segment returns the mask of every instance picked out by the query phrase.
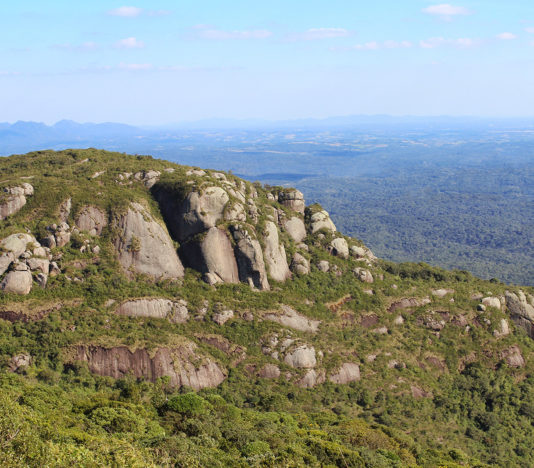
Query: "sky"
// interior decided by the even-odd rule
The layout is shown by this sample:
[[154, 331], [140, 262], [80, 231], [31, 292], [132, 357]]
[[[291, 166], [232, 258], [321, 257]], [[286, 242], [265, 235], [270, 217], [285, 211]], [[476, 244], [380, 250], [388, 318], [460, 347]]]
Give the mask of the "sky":
[[21, 0], [0, 5], [0, 122], [28, 120], [52, 123], [65, 118], [83, 122], [121, 122], [139, 125], [158, 125], [214, 118], [279, 120], [363, 114], [534, 117], [534, 2], [530, 0], [459, 0], [452, 3], [422, 0], [269, 0], [199, 0], [105, 1]]

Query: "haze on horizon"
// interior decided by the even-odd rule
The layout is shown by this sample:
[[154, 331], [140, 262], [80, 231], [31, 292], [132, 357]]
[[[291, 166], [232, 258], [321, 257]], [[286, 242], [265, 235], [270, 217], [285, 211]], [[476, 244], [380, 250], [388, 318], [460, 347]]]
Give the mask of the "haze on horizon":
[[51, 123], [64, 119], [86, 122], [121, 122], [137, 125], [157, 125], [214, 118], [283, 120], [302, 118], [322, 118], [338, 115], [444, 115], [494, 117], [524, 117], [533, 115], [534, 37], [534, 5], [531, 1], [461, 0], [450, 3], [422, 0], [366, 2], [350, 2], [345, 0], [246, 2], [241, 0], [223, 4], [214, 0], [176, 2], [169, 0], [123, 3], [114, 1], [74, 2], [55, 0], [45, 3], [31, 0], [3, 5], [0, 21], [0, 121], [30, 120]]

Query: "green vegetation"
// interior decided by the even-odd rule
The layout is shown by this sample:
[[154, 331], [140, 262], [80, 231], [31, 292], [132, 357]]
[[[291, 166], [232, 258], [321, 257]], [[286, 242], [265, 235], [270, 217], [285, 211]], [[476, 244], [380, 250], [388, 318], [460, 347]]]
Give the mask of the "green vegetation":
[[[422, 263], [395, 263], [351, 256], [347, 260], [333, 256], [326, 250], [333, 234], [318, 232], [305, 238], [312, 271], [279, 284], [271, 280], [271, 291], [257, 291], [242, 283], [210, 286], [200, 280], [200, 273], [187, 268], [184, 279], [157, 281], [138, 274], [129, 279], [120, 268], [112, 242], [116, 233], [108, 226], [98, 238], [74, 234], [69, 244], [51, 251], [61, 266], [61, 274], [49, 277], [46, 290], [35, 286], [27, 297], [0, 292], [0, 315], [19, 314], [25, 319], [0, 320], [0, 465], [8, 467], [120, 466], [143, 467], [439, 467], [534, 466], [534, 341], [512, 321], [505, 307], [477, 310], [481, 295], [501, 298], [511, 287], [496, 280], [487, 282], [460, 270], [449, 271]], [[29, 176], [36, 192], [20, 212], [0, 223], [0, 239], [28, 228], [38, 237], [46, 234], [46, 226], [57, 221], [59, 205], [69, 196], [73, 204], [69, 225], [82, 205], [89, 203], [115, 212], [134, 200], [145, 201], [156, 219], [160, 220], [159, 207], [148, 190], [140, 181], [122, 185], [118, 174], [148, 170], [162, 171], [162, 186], [169, 190], [185, 191], [185, 167], [145, 157], [91, 150], [34, 153], [0, 160], [1, 183], [7, 187]], [[145, 348], [149, 351], [189, 341], [226, 371], [226, 379], [219, 386], [194, 392], [188, 387], [172, 388], [168, 376], [148, 382], [127, 372], [118, 380], [90, 372], [88, 363], [76, 359], [73, 350], [80, 344], [104, 347], [125, 346], [132, 350]], [[113, 313], [123, 300], [144, 297], [186, 301], [190, 316], [184, 324], [158, 318], [121, 316]], [[317, 358], [316, 372], [325, 378], [311, 389], [298, 385], [308, 370], [294, 367], [266, 350], [275, 337], [281, 342], [288, 338], [314, 347]], [[304, 317], [322, 322], [317, 333], [289, 328], [265, 319], [265, 312], [279, 311], [282, 305], [291, 307]], [[346, 362], [359, 364], [361, 378], [346, 384], [333, 384], [329, 378]], [[256, 185], [261, 224], [269, 207], [279, 206], [267, 197], [266, 189]], [[236, 316], [221, 327], [212, 320], [214, 312], [232, 309]], [[280, 378], [262, 378], [258, 375], [267, 363], [280, 369]], [[353, 271], [357, 267], [371, 270], [375, 282], [363, 283]], [[420, 302], [393, 311], [391, 306], [408, 297]], [[29, 364], [14, 367], [14, 356], [29, 356]], [[316, 266], [321, 259], [330, 262], [330, 272], [321, 272]], [[507, 359], [512, 351], [525, 360], [517, 365]], [[101, 251], [81, 250], [86, 239]], [[503, 319], [510, 327], [510, 333], [498, 335]], [[288, 252], [298, 249], [284, 231]], [[229, 347], [218, 346], [207, 337], [230, 343]], [[522, 291], [534, 295], [533, 287]]]

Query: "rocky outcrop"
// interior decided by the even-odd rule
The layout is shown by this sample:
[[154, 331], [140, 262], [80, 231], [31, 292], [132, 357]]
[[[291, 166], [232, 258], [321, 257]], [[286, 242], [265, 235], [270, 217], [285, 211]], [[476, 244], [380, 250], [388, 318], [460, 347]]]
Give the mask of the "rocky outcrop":
[[286, 305], [281, 305], [281, 311], [277, 313], [267, 313], [263, 315], [264, 319], [275, 322], [287, 327], [301, 331], [315, 333], [316, 333], [321, 322], [318, 320], [313, 320], [308, 318]]
[[203, 273], [205, 281], [210, 284], [214, 284], [222, 282], [231, 283], [239, 283], [239, 277], [238, 268], [234, 254], [234, 250], [226, 232], [215, 227], [211, 227], [206, 233], [201, 235], [199, 239], [194, 239], [181, 246], [180, 252], [185, 261], [186, 265]]
[[121, 378], [128, 374], [154, 382], [159, 378], [165, 376], [169, 377], [171, 386], [176, 387], [186, 386], [196, 390], [204, 388], [215, 387], [224, 381], [227, 373], [216, 363], [210, 357], [199, 355], [193, 343], [187, 343], [178, 347], [166, 348], [158, 348], [153, 352], [149, 353], [146, 349], [138, 349], [132, 352], [125, 346], [107, 348], [99, 346], [90, 346], [80, 345], [75, 348], [75, 360], [87, 362], [90, 371], [96, 374], [116, 378]]
[[187, 322], [189, 315], [187, 304], [184, 300], [173, 301], [162, 298], [142, 298], [123, 302], [118, 308], [115, 313], [121, 315], [132, 317], [146, 317], [166, 319], [173, 323], [183, 323]]
[[155, 220], [145, 208], [138, 203], [132, 203], [126, 213], [118, 216], [114, 227], [120, 232], [115, 242], [115, 246], [118, 253], [119, 261], [125, 270], [149, 275], [157, 279], [180, 278], [184, 276], [184, 270], [175, 250], [171, 239], [165, 228]]
[[301, 218], [295, 216], [292, 217], [284, 223], [284, 228], [289, 235], [296, 243], [300, 243], [306, 236], [306, 230], [305, 225]]
[[7, 217], [16, 213], [27, 203], [26, 197], [33, 195], [34, 191], [33, 186], [27, 183], [24, 183], [19, 186], [13, 187], [7, 187], [3, 189], [3, 195], [0, 199], [0, 220], [6, 219]]
[[314, 368], [317, 362], [316, 359], [315, 349], [307, 345], [300, 345], [292, 350], [286, 354], [284, 358], [284, 362], [288, 365], [295, 368]]
[[279, 367], [273, 364], [265, 364], [258, 372], [258, 376], [262, 378], [269, 379], [275, 379], [279, 378], [281, 374], [280, 371]]
[[525, 366], [525, 361], [520, 349], [516, 344], [504, 350], [500, 353], [500, 357], [506, 362], [508, 366], [516, 368], [520, 368]]
[[72, 200], [73, 199], [69, 198], [67, 199], [59, 205], [59, 218], [60, 222], [67, 222], [72, 208]]
[[505, 294], [505, 300], [510, 316], [515, 323], [525, 329], [529, 336], [534, 339], [534, 299], [531, 295], [526, 295], [523, 291], [519, 290], [517, 294], [507, 291]]
[[346, 384], [360, 379], [360, 369], [358, 364], [352, 363], [343, 363], [335, 374], [330, 375], [329, 380], [334, 383], [339, 384]]
[[265, 247], [264, 254], [266, 263], [271, 277], [276, 281], [282, 282], [288, 279], [291, 275], [287, 261], [285, 249], [283, 245], [279, 241], [278, 229], [273, 221], [266, 221], [265, 232], [266, 234], [264, 238]]
[[26, 268], [16, 266], [14, 270], [8, 273], [0, 284], [0, 289], [7, 293], [12, 293], [20, 295], [27, 295], [31, 291], [32, 285], [32, 276], [26, 265], [22, 265]]
[[353, 271], [360, 281], [364, 282], [369, 284], [374, 282], [374, 279], [370, 271], [366, 269], [360, 267], [356, 267]]
[[215, 312], [213, 315], [212, 320], [219, 325], [224, 325], [227, 321], [231, 320], [234, 316], [235, 315], [233, 310], [223, 310], [221, 311]]
[[77, 228], [81, 231], [85, 231], [94, 236], [100, 236], [104, 227], [108, 224], [107, 216], [104, 211], [99, 208], [92, 206], [85, 206], [80, 211], [75, 221]]
[[484, 297], [481, 301], [482, 304], [487, 307], [493, 307], [500, 310], [502, 305], [500, 299], [496, 297]]
[[306, 372], [302, 378], [296, 381], [296, 383], [299, 387], [306, 388], [312, 388], [316, 386], [325, 382], [325, 370], [319, 370], [311, 369]]
[[247, 229], [236, 225], [231, 228], [233, 237], [236, 244], [235, 249], [235, 256], [237, 263], [240, 281], [247, 283], [252, 287], [255, 287], [261, 290], [267, 290], [270, 288], [266, 273], [262, 250], [258, 240], [250, 235]]
[[309, 274], [310, 268], [308, 260], [303, 256], [297, 252], [293, 256], [290, 267], [290, 270], [295, 273], [300, 275], [304, 275]]
[[388, 308], [388, 313], [392, 313], [398, 310], [400, 310], [418, 307], [431, 303], [430, 298], [426, 297], [424, 298], [404, 298], [400, 300], [392, 302]]
[[321, 210], [312, 214], [310, 218], [310, 226], [312, 234], [320, 230], [324, 229], [331, 232], [336, 232], [337, 228], [330, 218], [329, 214], [325, 210]]
[[454, 294], [455, 291], [452, 289], [434, 289], [431, 291], [434, 296], [442, 298], [443, 297], [449, 294]]
[[331, 241], [330, 245], [332, 250], [332, 254], [339, 257], [344, 259], [348, 258], [349, 254], [349, 249], [347, 241], [343, 238], [335, 238], [335, 239]]
[[13, 234], [5, 238], [0, 241], [0, 249], [7, 253], [11, 253], [14, 258], [19, 258], [27, 249], [29, 246], [32, 250], [34, 247], [39, 245], [36, 240], [32, 235], [25, 233], [16, 233], [18, 234]]
[[303, 195], [299, 190], [293, 189], [286, 189], [279, 192], [278, 197], [278, 201], [283, 205], [289, 208], [294, 211], [304, 214], [305, 207], [305, 203]]

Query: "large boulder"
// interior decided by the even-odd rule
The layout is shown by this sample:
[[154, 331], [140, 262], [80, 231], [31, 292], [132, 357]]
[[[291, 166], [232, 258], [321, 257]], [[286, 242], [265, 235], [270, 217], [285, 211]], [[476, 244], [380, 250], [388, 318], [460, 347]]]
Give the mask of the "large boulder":
[[517, 294], [507, 291], [505, 294], [505, 301], [512, 320], [518, 325], [525, 329], [528, 335], [532, 338], [534, 338], [534, 299], [531, 295], [526, 295], [523, 291], [519, 290]]
[[12, 262], [14, 261], [15, 257], [13, 253], [11, 252], [5, 252], [1, 254], [0, 255], [0, 276], [4, 274], [7, 270]]
[[27, 249], [30, 243], [31, 250], [38, 245], [36, 239], [32, 235], [25, 233], [16, 233], [18, 234], [13, 234], [5, 238], [0, 241], [0, 249], [6, 252], [10, 253], [16, 258], [20, 257]]
[[189, 315], [186, 302], [182, 300], [174, 301], [162, 298], [142, 298], [123, 302], [118, 308], [115, 313], [121, 315], [132, 317], [146, 317], [167, 319], [173, 323], [185, 323], [188, 319]]
[[221, 282], [230, 283], [239, 283], [239, 274], [233, 248], [231, 243], [225, 231], [220, 230], [216, 227], [212, 227], [198, 239], [194, 239], [182, 245], [179, 251], [187, 265], [203, 273], [208, 283], [213, 284]]
[[278, 229], [273, 221], [267, 221], [265, 227], [265, 234], [264, 241], [265, 245], [264, 256], [270, 275], [275, 281], [284, 281], [291, 276], [286, 256], [285, 248], [279, 241]]
[[184, 270], [175, 250], [171, 239], [166, 229], [152, 217], [148, 210], [138, 203], [132, 203], [125, 214], [119, 215], [114, 227], [120, 232], [115, 242], [115, 246], [118, 253], [119, 261], [125, 270], [149, 275], [155, 278], [181, 278], [184, 274]]
[[316, 365], [316, 360], [315, 349], [307, 345], [300, 345], [292, 350], [286, 354], [284, 358], [284, 362], [288, 365], [295, 368], [314, 368]]
[[325, 229], [331, 232], [336, 232], [337, 228], [330, 218], [329, 214], [324, 210], [319, 211], [310, 216], [310, 226], [312, 234], [322, 229]]
[[302, 219], [298, 217], [294, 216], [288, 220], [284, 223], [284, 227], [286, 231], [290, 236], [296, 243], [300, 243], [306, 236], [306, 232], [305, 225]]
[[259, 242], [255, 237], [254, 239], [246, 228], [234, 225], [231, 229], [234, 240], [236, 244], [235, 249], [235, 256], [237, 263], [240, 281], [249, 283], [251, 287], [255, 287], [261, 290], [267, 290], [270, 288], [266, 273], [262, 250]]
[[27, 295], [31, 291], [32, 285], [32, 275], [30, 271], [26, 269], [21, 271], [17, 270], [10, 271], [5, 277], [0, 285], [0, 289], [7, 293], [12, 293], [22, 295]]
[[348, 258], [349, 254], [349, 249], [347, 241], [343, 238], [339, 237], [332, 240], [330, 245], [332, 249], [332, 252], [334, 255], [344, 259]]
[[334, 383], [339, 384], [346, 384], [360, 379], [360, 370], [358, 365], [354, 363], [343, 363], [340, 367], [334, 374], [330, 375], [329, 380]]
[[217, 222], [223, 219], [225, 207], [229, 200], [229, 196], [225, 190], [217, 186], [212, 186], [205, 188], [202, 192], [194, 191], [187, 194], [183, 200], [179, 200], [179, 195], [171, 192], [159, 190], [156, 185], [155, 192], [168, 225], [171, 232], [175, 238], [182, 242], [194, 235], [215, 227]]
[[264, 315], [264, 319], [276, 322], [287, 327], [302, 331], [316, 333], [321, 322], [317, 320], [310, 319], [305, 316], [300, 314], [289, 306], [283, 305], [282, 304], [280, 312], [272, 313], [267, 313]]
[[145, 349], [138, 349], [132, 352], [125, 346], [120, 346], [109, 348], [81, 345], [76, 347], [76, 360], [87, 362], [90, 371], [99, 375], [108, 376], [118, 379], [128, 374], [154, 382], [158, 379], [165, 376], [169, 377], [169, 384], [174, 387], [185, 386], [197, 390], [216, 386], [223, 382], [226, 377], [226, 372], [209, 357], [198, 353], [196, 345], [186, 341], [183, 345], [171, 348], [159, 348], [150, 352]]
[[314, 369], [309, 369], [304, 375], [301, 379], [299, 379], [296, 383], [299, 387], [306, 388], [312, 388], [320, 384], [324, 383], [325, 379], [325, 370], [320, 370], [318, 371]]
[[278, 201], [283, 205], [291, 209], [292, 210], [303, 214], [305, 209], [305, 204], [303, 194], [299, 190], [293, 189], [286, 189], [279, 192], [278, 197]]
[[18, 212], [27, 202], [26, 196], [30, 196], [34, 194], [33, 186], [27, 183], [24, 183], [19, 186], [4, 188], [3, 191], [3, 197], [0, 197], [0, 220], [4, 220], [9, 216]]
[[290, 267], [291, 271], [295, 273], [300, 275], [304, 275], [309, 274], [310, 270], [310, 266], [308, 260], [302, 255], [297, 252], [293, 256]]
[[104, 211], [99, 208], [92, 206], [85, 206], [80, 211], [75, 221], [77, 228], [81, 231], [85, 231], [94, 236], [99, 236], [102, 232], [103, 229], [108, 223], [107, 217]]

